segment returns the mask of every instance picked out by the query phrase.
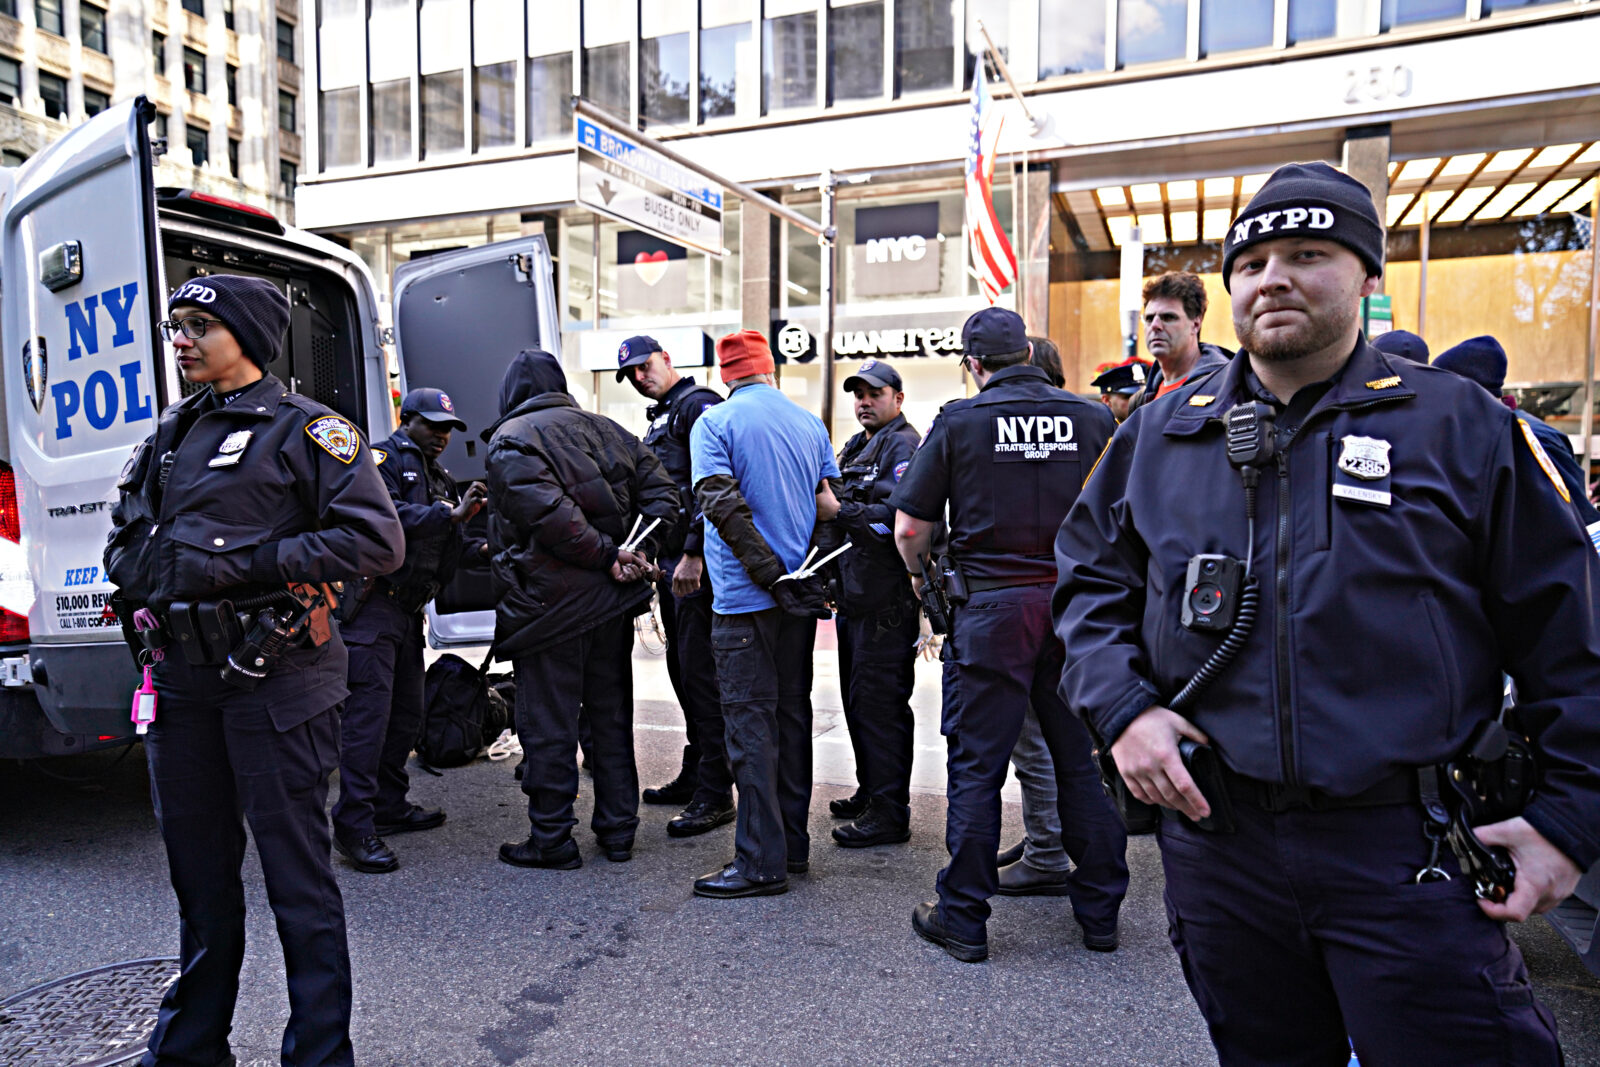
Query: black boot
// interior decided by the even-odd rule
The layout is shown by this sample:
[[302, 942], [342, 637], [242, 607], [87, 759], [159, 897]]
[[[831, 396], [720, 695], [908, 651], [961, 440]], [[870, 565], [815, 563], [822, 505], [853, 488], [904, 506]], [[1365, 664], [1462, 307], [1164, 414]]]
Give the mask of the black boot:
[[848, 797], [833, 800], [829, 802], [829, 812], [835, 818], [850, 820], [859, 819], [865, 812], [868, 806], [869, 797], [858, 788], [857, 792]]
[[398, 858], [375, 833], [358, 840], [347, 841], [335, 835], [333, 841], [334, 848], [350, 862], [356, 869], [365, 873], [389, 873], [399, 868]]
[[832, 832], [832, 837], [839, 846], [850, 848], [862, 848], [885, 844], [901, 843], [910, 840], [908, 818], [888, 809], [888, 805], [879, 800], [875, 800], [868, 804], [866, 811], [854, 822], [835, 827]]
[[686, 747], [680, 772], [673, 780], [660, 787], [644, 789], [642, 796], [643, 801], [648, 804], [686, 806], [692, 801], [699, 784], [698, 775], [698, 758]]

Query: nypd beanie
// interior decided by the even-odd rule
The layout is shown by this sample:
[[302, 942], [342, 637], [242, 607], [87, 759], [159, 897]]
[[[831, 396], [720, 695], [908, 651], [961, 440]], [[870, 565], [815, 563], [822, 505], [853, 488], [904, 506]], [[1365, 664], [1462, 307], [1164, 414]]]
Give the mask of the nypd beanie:
[[1507, 355], [1501, 343], [1492, 336], [1485, 335], [1466, 340], [1447, 350], [1434, 359], [1433, 365], [1453, 372], [1481, 385], [1497, 398], [1501, 395], [1508, 367]]
[[224, 323], [237, 341], [246, 357], [263, 369], [279, 355], [290, 317], [290, 304], [277, 286], [265, 279], [234, 275], [211, 275], [192, 279], [178, 288], [169, 300], [168, 315], [179, 307], [193, 307], [209, 312]]
[[1283, 237], [1317, 238], [1341, 243], [1357, 255], [1365, 265], [1369, 276], [1383, 273], [1386, 236], [1368, 189], [1361, 182], [1323, 162], [1288, 164], [1277, 169], [1260, 188], [1231, 227], [1225, 240], [1222, 270], [1223, 285], [1231, 291], [1231, 269], [1239, 253], [1252, 245]]

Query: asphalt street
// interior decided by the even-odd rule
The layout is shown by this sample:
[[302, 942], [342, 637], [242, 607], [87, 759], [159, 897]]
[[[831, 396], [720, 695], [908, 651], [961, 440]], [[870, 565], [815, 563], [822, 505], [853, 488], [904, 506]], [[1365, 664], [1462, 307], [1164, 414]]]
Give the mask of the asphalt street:
[[[689, 840], [670, 840], [662, 829], [671, 809], [644, 807], [634, 860], [607, 863], [587, 830], [588, 796], [578, 801], [584, 868], [568, 872], [526, 871], [497, 862], [497, 845], [526, 835], [525, 808], [508, 763], [479, 762], [436, 778], [413, 770], [413, 799], [450, 813], [442, 829], [392, 838], [403, 867], [389, 876], [362, 875], [336, 862], [348, 912], [355, 991], [354, 1039], [359, 1063], [391, 1065], [826, 1063], [1210, 1064], [1216, 1061], [1167, 939], [1158, 855], [1149, 837], [1131, 842], [1132, 888], [1122, 914], [1122, 949], [1108, 956], [1085, 951], [1064, 898], [995, 899], [989, 963], [964, 966], [912, 934], [909, 918], [943, 861], [942, 742], [937, 735], [937, 665], [921, 664], [916, 705], [920, 723], [910, 844], [850, 851], [832, 845], [826, 801], [850, 792], [852, 765], [842, 726], [833, 652], [819, 642], [811, 869], [782, 897], [727, 902], [692, 898], [690, 882], [732, 856], [732, 826]], [[112, 962], [178, 952], [176, 911], [149, 800], [142, 749], [123, 757], [96, 755], [32, 766], [0, 766], [0, 998], [69, 973]], [[275, 1065], [286, 1007], [280, 954], [253, 852], [246, 863], [250, 942], [233, 1036], [241, 1065]], [[1541, 920], [1516, 931], [1539, 994], [1558, 1016], [1570, 1065], [1600, 1064], [1600, 986]], [[636, 746], [642, 785], [659, 784], [676, 772], [683, 726], [658, 657], [637, 652]], [[1021, 834], [1014, 785], [1008, 787], [1006, 841]]]

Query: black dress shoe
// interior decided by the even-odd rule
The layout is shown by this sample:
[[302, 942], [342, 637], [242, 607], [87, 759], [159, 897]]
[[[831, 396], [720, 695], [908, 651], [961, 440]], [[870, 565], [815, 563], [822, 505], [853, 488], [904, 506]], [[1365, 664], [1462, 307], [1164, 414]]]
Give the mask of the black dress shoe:
[[730, 864], [719, 871], [697, 878], [692, 886], [694, 895], [705, 897], [723, 899], [760, 896], [779, 895], [787, 892], [788, 886], [787, 878], [759, 881], [747, 877], [739, 871], [735, 865]]
[[682, 838], [702, 834], [733, 821], [736, 816], [736, 809], [731, 801], [715, 803], [696, 800], [668, 822], [666, 829], [669, 836]]
[[986, 942], [969, 942], [956, 939], [947, 932], [937, 910], [937, 901], [919, 903], [914, 907], [912, 921], [915, 932], [924, 939], [938, 945], [953, 957], [962, 962], [975, 963], [987, 960], [988, 950]]
[[412, 803], [403, 816], [393, 821], [376, 821], [375, 831], [381, 838], [401, 833], [423, 831], [438, 827], [445, 822], [446, 815], [441, 809], [425, 809], [418, 805]]
[[365, 873], [389, 873], [399, 868], [399, 860], [378, 835], [373, 834], [356, 841], [346, 841], [335, 834], [333, 842], [335, 849], [351, 863], [356, 869]]
[[1046, 871], [1034, 867], [1024, 860], [1018, 861], [999, 870], [997, 891], [1000, 895], [1013, 896], [1069, 896], [1073, 873], [1069, 871]]
[[859, 791], [849, 797], [830, 801], [828, 806], [831, 815], [835, 818], [850, 820], [859, 819], [867, 810], [870, 798]]
[[673, 805], [684, 806], [691, 802], [698, 787], [698, 774], [684, 769], [675, 778], [661, 787], [648, 788], [643, 791], [642, 798], [645, 803], [656, 805]]
[[809, 862], [805, 860], [786, 861], [786, 869], [789, 874], [806, 874], [809, 870]]
[[864, 848], [878, 845], [902, 843], [908, 841], [911, 835], [908, 825], [899, 819], [886, 814], [881, 804], [869, 804], [865, 813], [851, 823], [836, 827], [832, 831], [832, 838], [840, 847], [853, 848]]
[[1095, 932], [1085, 925], [1074, 916], [1082, 931], [1082, 942], [1085, 948], [1091, 951], [1107, 953], [1116, 951], [1119, 945], [1119, 938], [1118, 927], [1114, 921], [1108, 932], [1103, 931]]
[[625, 841], [612, 843], [600, 842], [603, 853], [608, 860], [615, 863], [627, 862], [631, 860], [633, 851], [633, 838]]
[[1017, 862], [1022, 858], [1026, 844], [1026, 837], [1012, 846], [997, 854], [996, 859], [996, 868], [1005, 868]]
[[569, 837], [559, 845], [547, 850], [540, 849], [530, 836], [526, 841], [502, 844], [499, 849], [499, 858], [505, 863], [526, 868], [565, 870], [576, 869], [582, 867], [582, 859], [577, 844]]

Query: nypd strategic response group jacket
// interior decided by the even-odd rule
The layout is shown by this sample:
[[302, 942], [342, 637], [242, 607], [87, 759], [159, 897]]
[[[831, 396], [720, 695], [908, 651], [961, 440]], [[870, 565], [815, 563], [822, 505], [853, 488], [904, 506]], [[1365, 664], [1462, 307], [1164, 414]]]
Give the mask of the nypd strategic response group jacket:
[[[1524, 817], [1584, 869], [1600, 856], [1600, 563], [1547, 456], [1509, 410], [1474, 383], [1439, 369], [1390, 358], [1363, 342], [1295, 429], [1279, 414], [1277, 458], [1261, 472], [1253, 569], [1261, 584], [1261, 615], [1238, 657], [1189, 712], [1230, 767], [1246, 776], [1352, 796], [1405, 769], [1443, 761], [1460, 751], [1476, 723], [1499, 714], [1504, 670], [1516, 680], [1521, 724], [1534, 738], [1544, 782]], [[1187, 561], [1200, 552], [1247, 557], [1246, 511], [1241, 479], [1225, 456], [1221, 416], [1234, 405], [1253, 398], [1242, 351], [1229, 365], [1141, 408], [1121, 426], [1057, 537], [1056, 625], [1068, 651], [1061, 695], [1110, 745], [1144, 708], [1170, 700], [1223, 639], [1180, 625]]]
[[[154, 434], [136, 448], [118, 481], [120, 499], [112, 513], [112, 531], [103, 557], [108, 577], [126, 597], [164, 613], [173, 601], [199, 601], [281, 589], [293, 582], [333, 582], [392, 571], [403, 561], [404, 537], [388, 492], [358, 431], [348, 421], [317, 402], [289, 391], [269, 374], [223, 403], [207, 388], [163, 410]], [[292, 649], [253, 696], [272, 709], [275, 726], [285, 730], [297, 724], [279, 717], [315, 714], [345, 697], [345, 653], [337, 637], [318, 648]]]

